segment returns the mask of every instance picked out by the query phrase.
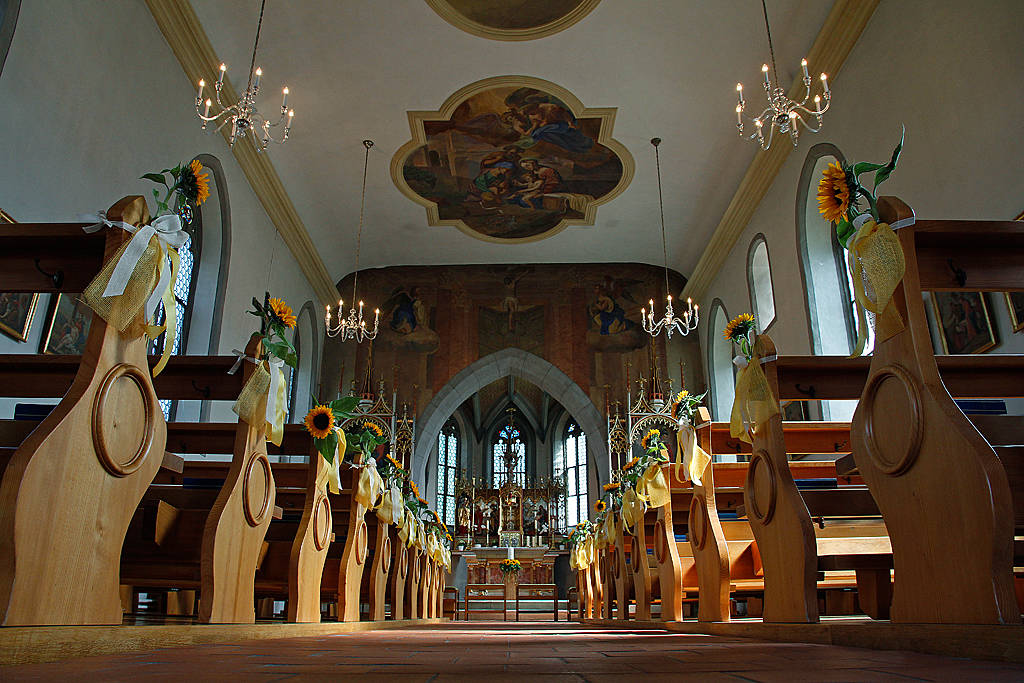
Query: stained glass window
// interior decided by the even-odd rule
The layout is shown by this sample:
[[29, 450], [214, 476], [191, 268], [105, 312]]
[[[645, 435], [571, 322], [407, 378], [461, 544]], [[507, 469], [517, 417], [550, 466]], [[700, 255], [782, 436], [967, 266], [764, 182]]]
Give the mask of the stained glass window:
[[574, 420], [570, 420], [566, 428], [566, 434], [563, 445], [561, 464], [565, 470], [567, 478], [566, 501], [566, 521], [569, 528], [581, 521], [588, 519], [588, 488], [586, 435]]
[[525, 447], [520, 431], [517, 427], [506, 426], [499, 432], [497, 440], [493, 447], [492, 469], [495, 486], [501, 487], [507, 480], [507, 473], [502, 455], [505, 451], [505, 446], [508, 442], [518, 457], [513, 475], [516, 482], [521, 486], [525, 487], [526, 464]]
[[455, 484], [458, 470], [459, 452], [458, 427], [454, 420], [448, 420], [438, 437], [437, 505], [437, 509], [445, 524], [455, 526]]

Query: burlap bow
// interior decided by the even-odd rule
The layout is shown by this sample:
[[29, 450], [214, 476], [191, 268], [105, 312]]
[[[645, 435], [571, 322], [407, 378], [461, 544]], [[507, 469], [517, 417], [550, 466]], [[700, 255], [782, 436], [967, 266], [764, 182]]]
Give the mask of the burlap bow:
[[876, 338], [879, 342], [893, 337], [906, 327], [892, 299], [892, 295], [905, 274], [905, 259], [899, 239], [888, 224], [868, 219], [848, 241], [848, 260], [852, 277], [858, 321], [858, 337], [856, 347], [851, 357], [862, 356], [867, 340], [868, 311], [873, 314]]
[[730, 423], [730, 436], [752, 444], [751, 433], [780, 411], [778, 404], [771, 391], [761, 366], [761, 358], [755, 355], [748, 363], [742, 356], [737, 357], [744, 361], [737, 375], [737, 381]]

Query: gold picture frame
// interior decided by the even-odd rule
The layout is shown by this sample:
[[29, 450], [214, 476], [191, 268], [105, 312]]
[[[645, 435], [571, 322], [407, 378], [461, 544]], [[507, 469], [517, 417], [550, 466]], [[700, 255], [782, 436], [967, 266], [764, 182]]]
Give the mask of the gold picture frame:
[[93, 319], [93, 313], [81, 299], [81, 294], [59, 293], [52, 297], [46, 331], [40, 343], [40, 352], [44, 354], [63, 355], [83, 355]]
[[957, 355], [982, 353], [998, 344], [983, 292], [957, 291], [932, 291], [930, 299], [944, 354]]
[[[0, 292], [0, 331], [18, 341], [23, 342], [27, 341], [40, 295], [36, 293], [14, 293]], [[13, 224], [17, 222], [8, 214], [0, 208], [0, 223]]]
[[1008, 308], [1013, 332], [1024, 331], [1024, 292], [1004, 292], [1004, 294]]

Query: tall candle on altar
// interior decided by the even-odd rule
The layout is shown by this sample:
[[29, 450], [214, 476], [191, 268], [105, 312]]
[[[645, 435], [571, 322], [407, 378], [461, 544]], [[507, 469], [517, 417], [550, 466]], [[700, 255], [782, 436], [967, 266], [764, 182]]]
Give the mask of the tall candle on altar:
[[514, 549], [511, 545], [511, 540], [509, 540], [510, 545], [507, 548], [507, 559], [511, 560], [514, 559]]

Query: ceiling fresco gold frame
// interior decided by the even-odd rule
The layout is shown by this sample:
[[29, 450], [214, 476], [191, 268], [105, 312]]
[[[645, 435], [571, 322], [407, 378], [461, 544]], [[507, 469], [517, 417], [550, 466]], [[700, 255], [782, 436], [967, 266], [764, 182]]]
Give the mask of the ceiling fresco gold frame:
[[[391, 174], [393, 182], [402, 194], [426, 209], [428, 224], [432, 226], [454, 226], [469, 236], [488, 242], [503, 244], [518, 244], [542, 240], [557, 234], [570, 225], [594, 225], [598, 207], [615, 199], [627, 189], [635, 174], [635, 163], [628, 149], [612, 137], [617, 108], [586, 108], [579, 99], [566, 89], [546, 80], [525, 76], [498, 76], [478, 81], [462, 88], [449, 97], [437, 111], [408, 111], [412, 139], [399, 148], [391, 162]], [[403, 169], [407, 158], [420, 147], [428, 143], [424, 123], [428, 121], [449, 121], [460, 104], [474, 95], [499, 86], [531, 87], [550, 93], [563, 101], [577, 118], [595, 118], [601, 120], [600, 133], [596, 142], [610, 149], [622, 163], [622, 176], [618, 184], [607, 194], [588, 203], [583, 219], [563, 219], [551, 229], [534, 236], [518, 238], [502, 238], [485, 235], [470, 227], [460, 219], [440, 219], [437, 204], [415, 193], [405, 180]]]
[[589, 14], [601, 0], [583, 0], [580, 5], [565, 15], [544, 25], [521, 29], [501, 29], [488, 26], [472, 20], [461, 13], [445, 0], [426, 0], [427, 4], [446, 21], [459, 29], [476, 36], [488, 39], [502, 41], [527, 41], [551, 36], [576, 24]]

